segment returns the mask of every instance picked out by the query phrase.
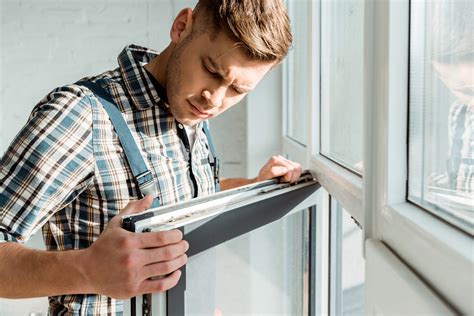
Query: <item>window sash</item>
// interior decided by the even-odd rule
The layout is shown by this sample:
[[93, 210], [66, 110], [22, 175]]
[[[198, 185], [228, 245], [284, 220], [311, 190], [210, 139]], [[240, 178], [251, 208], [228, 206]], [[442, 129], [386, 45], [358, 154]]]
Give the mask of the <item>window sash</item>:
[[[271, 223], [284, 217], [310, 208], [310, 223], [316, 222], [316, 203], [319, 193], [320, 184], [316, 183], [291, 190], [276, 196], [270, 193], [267, 198], [258, 198], [238, 208], [220, 214], [212, 218], [203, 220], [200, 225], [188, 233], [183, 237], [191, 244], [187, 254], [191, 257], [225, 242]], [[151, 298], [153, 315], [185, 315], [186, 268], [183, 268], [183, 273], [177, 285], [165, 293], [139, 297], [135, 300], [128, 300], [124, 305], [124, 311], [134, 315], [148, 315], [142, 308], [142, 300]], [[316, 307], [315, 283], [309, 279], [309, 285], [305, 298], [308, 298], [306, 311], [314, 311]], [[314, 250], [309, 257], [309, 276], [317, 276]], [[317, 247], [310, 242], [316, 237], [316, 226], [310, 224], [310, 239], [309, 250]]]
[[315, 88], [309, 89], [308, 118], [309, 122], [307, 125], [309, 128], [308, 146], [306, 150], [306, 154], [309, 168], [315, 173], [316, 177], [321, 184], [328, 192], [332, 196], [341, 203], [344, 208], [363, 226], [364, 220], [362, 205], [362, 181], [361, 177], [320, 154], [320, 141], [321, 137], [320, 122], [321, 111], [320, 86], [320, 69], [321, 71], [320, 59], [321, 55], [320, 50], [321, 29], [320, 25], [321, 1], [312, 0], [310, 7], [311, 16], [309, 20], [310, 28], [312, 32], [309, 46], [311, 51], [308, 55], [309, 57], [308, 63], [310, 71], [308, 73], [308, 82], [310, 86]]
[[[295, 75], [295, 71], [301, 70], [299, 64], [304, 58], [309, 59], [308, 52], [304, 50], [308, 41], [303, 39], [309, 38], [308, 34], [297, 34], [293, 33], [293, 39], [296, 44], [302, 44], [296, 48], [290, 50], [283, 64], [282, 94], [283, 98], [282, 117], [282, 137], [302, 147], [306, 147], [308, 137], [307, 128], [311, 122], [307, 120], [304, 122], [298, 122], [306, 129], [301, 133], [295, 129], [295, 114], [301, 109], [307, 111], [305, 104], [298, 103], [294, 104], [295, 100], [302, 98], [303, 102], [306, 100], [307, 91], [312, 89], [309, 84], [303, 85], [307, 81], [299, 82], [299, 77]], [[311, 13], [306, 10], [306, 16], [302, 16], [301, 9], [298, 5], [309, 6], [303, 2], [295, 3], [298, 1], [285, 0], [288, 9], [288, 13], [292, 26], [293, 32], [300, 29], [304, 25], [308, 26], [308, 19]], [[304, 56], [302, 57], [297, 55], [298, 52]], [[298, 114], [297, 116], [301, 117], [301, 113]]]

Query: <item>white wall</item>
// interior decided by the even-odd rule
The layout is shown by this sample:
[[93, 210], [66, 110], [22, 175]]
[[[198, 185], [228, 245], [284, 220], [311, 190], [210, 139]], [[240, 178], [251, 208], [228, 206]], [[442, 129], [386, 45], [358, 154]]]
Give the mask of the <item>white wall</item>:
[[[169, 1], [110, 1], [74, 0], [66, 1], [2, 0], [1, 27], [2, 75], [2, 90], [0, 102], [3, 124], [1, 134], [0, 152], [3, 152], [18, 130], [25, 122], [30, 111], [37, 101], [56, 86], [73, 82], [86, 75], [92, 75], [117, 66], [116, 57], [123, 47], [130, 43], [161, 49], [168, 41], [167, 31], [173, 17], [172, 8]], [[163, 33], [167, 37], [159, 37]]]
[[248, 148], [247, 157], [247, 168], [249, 177], [256, 175], [261, 167], [268, 159], [272, 155], [276, 155], [281, 153], [282, 125], [282, 81], [281, 77], [282, 73], [280, 65], [269, 73], [259, 84], [253, 93], [249, 94], [247, 98], [247, 134], [248, 132], [247, 143]]

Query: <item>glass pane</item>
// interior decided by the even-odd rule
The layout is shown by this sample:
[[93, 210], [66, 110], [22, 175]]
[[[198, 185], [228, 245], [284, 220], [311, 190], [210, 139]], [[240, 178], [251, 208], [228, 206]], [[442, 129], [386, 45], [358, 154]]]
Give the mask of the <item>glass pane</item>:
[[308, 36], [308, 21], [307, 16], [309, 8], [309, 1], [288, 0], [288, 13], [290, 18], [293, 37], [293, 44], [286, 60], [286, 91], [287, 95], [285, 100], [286, 106], [286, 122], [287, 126], [286, 135], [296, 141], [304, 145], [306, 144], [306, 110], [309, 102], [308, 95], [308, 88], [306, 83], [308, 79], [308, 63], [307, 54], [309, 47], [307, 38]]
[[332, 198], [331, 217], [331, 263], [330, 267], [331, 271], [331, 302], [330, 309], [332, 315], [364, 315], [364, 294], [365, 272], [365, 262], [362, 251], [363, 237], [362, 231], [356, 223], [352, 219], [349, 213], [345, 210]]
[[410, 85], [409, 164], [409, 200], [422, 206], [458, 226], [472, 232], [474, 227], [474, 18], [474, 1], [454, 1], [412, 2], [411, 19]]
[[321, 1], [321, 153], [354, 171], [362, 174], [362, 138], [363, 84], [363, 63], [364, 7], [362, 0]]
[[186, 292], [186, 315], [221, 315], [225, 316], [238, 315], [307, 315], [308, 296], [304, 293], [308, 293], [307, 281], [308, 273], [307, 261], [309, 228], [307, 220], [308, 211], [301, 211], [227, 242], [190, 258], [187, 265]]

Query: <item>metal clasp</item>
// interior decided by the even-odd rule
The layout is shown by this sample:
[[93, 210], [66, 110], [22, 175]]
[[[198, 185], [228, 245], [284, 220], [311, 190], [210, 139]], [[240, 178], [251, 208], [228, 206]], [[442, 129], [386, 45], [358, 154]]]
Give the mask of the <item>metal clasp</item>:
[[150, 170], [147, 170], [135, 178], [139, 187], [140, 192], [142, 195], [142, 197], [149, 195], [156, 197], [157, 195], [155, 183], [153, 179], [153, 176]]

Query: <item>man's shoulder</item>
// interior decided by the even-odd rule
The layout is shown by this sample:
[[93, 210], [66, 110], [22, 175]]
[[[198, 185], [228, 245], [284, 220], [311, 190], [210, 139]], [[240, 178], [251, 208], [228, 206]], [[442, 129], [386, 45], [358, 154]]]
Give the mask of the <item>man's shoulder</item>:
[[73, 83], [63, 85], [57, 87], [52, 90], [36, 104], [32, 112], [32, 114], [38, 111], [46, 110], [51, 111], [59, 111], [63, 112], [72, 111], [90, 111], [93, 94], [86, 86], [84, 86], [77, 83], [81, 81], [88, 81], [95, 82], [105, 87], [115, 85], [121, 85], [120, 75], [118, 69], [107, 71], [95, 76], [84, 77]]
[[[76, 128], [79, 126], [90, 128], [93, 124], [92, 105], [93, 103], [90, 91], [83, 87], [74, 83], [61, 86], [55, 88], [45, 95], [33, 108], [28, 119], [28, 124], [31, 125], [53, 126], [62, 122], [64, 128]], [[67, 122], [71, 123], [65, 124]]]
[[32, 114], [33, 116], [39, 112], [61, 112], [78, 111], [80, 107], [84, 111], [88, 106], [90, 96], [84, 88], [78, 85], [74, 84], [69, 84], [57, 87], [52, 90], [37, 103], [33, 109]]

